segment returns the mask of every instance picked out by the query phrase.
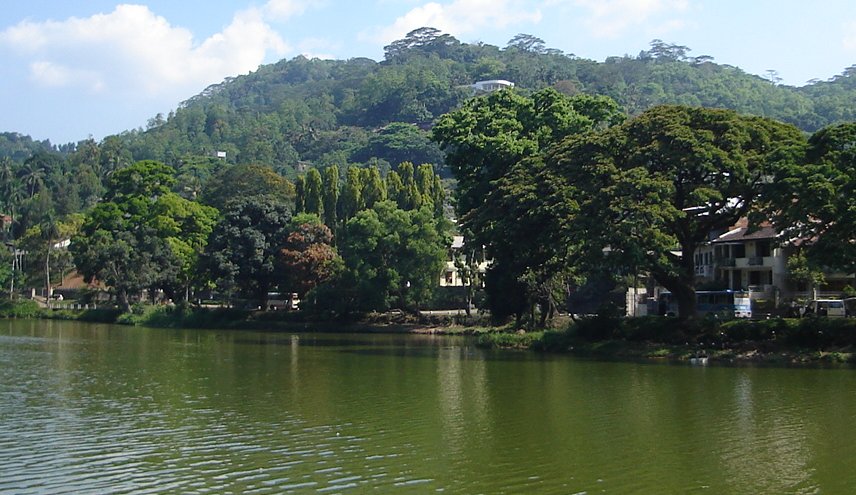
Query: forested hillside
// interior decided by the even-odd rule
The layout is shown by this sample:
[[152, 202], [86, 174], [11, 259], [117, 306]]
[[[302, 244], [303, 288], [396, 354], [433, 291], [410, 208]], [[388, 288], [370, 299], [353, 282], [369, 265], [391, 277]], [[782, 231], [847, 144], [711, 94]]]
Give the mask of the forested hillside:
[[[438, 164], [438, 171], [445, 173], [438, 147], [429, 141], [427, 131], [434, 120], [474, 95], [470, 85], [477, 80], [506, 79], [524, 92], [550, 87], [569, 95], [580, 93], [610, 96], [631, 116], [661, 103], [734, 109], [739, 112], [774, 118], [811, 132], [831, 123], [856, 120], [856, 65], [828, 81], [813, 81], [801, 88], [779, 85], [774, 70], [765, 78], [745, 73], [738, 68], [716, 63], [710, 55], [691, 56], [691, 48], [655, 40], [636, 56], [625, 55], [598, 62], [548, 48], [540, 38], [524, 34], [516, 36], [504, 47], [481, 44], [466, 44], [433, 28], [420, 28], [386, 47], [383, 62], [362, 58], [346, 60], [322, 60], [299, 57], [264, 66], [249, 75], [230, 78], [181, 103], [173, 113], [152, 117], [144, 129], [130, 130], [110, 139], [113, 149], [118, 145], [134, 160], [153, 159], [177, 166], [193, 157], [208, 157], [224, 151], [227, 163], [256, 163], [270, 166], [288, 178], [307, 165], [324, 166], [374, 163], [384, 170], [404, 160]], [[33, 151], [60, 151], [48, 142], [39, 143], [11, 133], [0, 139], [0, 154], [20, 163]], [[73, 151], [67, 144], [62, 151]]]
[[661, 103], [724, 108], [785, 121], [810, 133], [830, 123], [856, 120], [856, 69], [851, 68], [829, 81], [817, 81], [801, 88], [779, 85], [772, 71], [767, 79], [746, 73], [735, 67], [715, 63], [711, 56], [690, 56], [690, 48], [657, 41], [636, 56], [612, 57], [601, 63], [546, 48], [541, 40], [531, 35], [518, 35], [504, 48], [482, 44], [466, 44], [430, 28], [423, 28], [386, 47], [385, 60], [378, 62], [363, 58], [347, 60], [310, 60], [300, 57], [261, 67], [256, 72], [214, 85], [182, 104], [173, 114], [152, 119], [146, 132], [129, 132], [122, 136], [135, 158], [159, 159], [169, 163], [183, 155], [225, 151], [229, 162], [268, 164], [289, 177], [302, 161], [319, 166], [380, 161], [381, 167], [403, 161], [439, 163], [442, 159], [436, 147], [428, 141], [426, 131], [434, 120], [473, 95], [470, 85], [477, 80], [507, 79], [525, 92], [551, 86], [566, 94], [584, 93], [611, 96], [632, 116]]

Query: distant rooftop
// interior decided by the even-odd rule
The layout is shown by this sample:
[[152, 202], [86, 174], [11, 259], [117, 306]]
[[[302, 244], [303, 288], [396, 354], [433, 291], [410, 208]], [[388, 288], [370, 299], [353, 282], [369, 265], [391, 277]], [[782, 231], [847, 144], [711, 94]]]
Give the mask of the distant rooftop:
[[730, 230], [724, 233], [711, 242], [715, 244], [720, 243], [739, 242], [751, 240], [774, 239], [777, 237], [777, 232], [769, 222], [764, 222], [754, 228], [750, 228], [747, 219], [743, 218]]
[[505, 80], [485, 80], [483, 81], [478, 81], [471, 85], [472, 88], [478, 91], [484, 91], [486, 92], [495, 91], [507, 88], [513, 88], [515, 83]]

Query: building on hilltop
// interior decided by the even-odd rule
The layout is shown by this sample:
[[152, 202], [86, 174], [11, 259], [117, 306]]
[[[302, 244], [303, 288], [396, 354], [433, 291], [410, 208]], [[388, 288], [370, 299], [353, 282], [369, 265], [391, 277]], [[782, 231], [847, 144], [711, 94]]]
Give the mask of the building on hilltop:
[[478, 81], [471, 85], [474, 91], [479, 92], [491, 92], [514, 87], [514, 83], [506, 80], [485, 80], [483, 81]]

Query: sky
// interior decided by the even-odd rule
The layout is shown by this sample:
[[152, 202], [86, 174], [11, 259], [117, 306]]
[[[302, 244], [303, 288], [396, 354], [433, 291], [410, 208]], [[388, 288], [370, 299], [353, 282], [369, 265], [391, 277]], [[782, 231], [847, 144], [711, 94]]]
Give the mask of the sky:
[[255, 70], [261, 65], [299, 56], [342, 59], [365, 57], [382, 60], [384, 46], [419, 27], [432, 26], [467, 43], [482, 42], [503, 47], [518, 32], [543, 38], [547, 47], [601, 62], [608, 56], [636, 55], [656, 39], [690, 47], [690, 56], [710, 55], [718, 63], [739, 67], [748, 73], [766, 76], [773, 69], [784, 84], [801, 86], [811, 79], [828, 80], [856, 62], [856, 2], [850, 0], [607, 0], [142, 0], [134, 4], [105, 0], [4, 0], [0, 13], [0, 132], [16, 132], [60, 144], [105, 136], [142, 127], [159, 112], [164, 115], [211, 84]]

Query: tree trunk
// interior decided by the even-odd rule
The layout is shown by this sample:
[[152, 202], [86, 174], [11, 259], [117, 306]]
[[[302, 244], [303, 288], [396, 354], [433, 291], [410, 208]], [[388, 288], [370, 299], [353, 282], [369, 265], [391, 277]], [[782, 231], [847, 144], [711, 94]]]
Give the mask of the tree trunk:
[[117, 300], [118, 304], [124, 313], [131, 313], [131, 307], [129, 302], [127, 293], [124, 289], [120, 289], [117, 293]]
[[697, 308], [695, 290], [692, 284], [688, 284], [683, 287], [678, 288], [678, 290], [673, 292], [673, 294], [677, 300], [678, 304], [678, 316], [680, 320], [685, 321], [695, 320], [697, 317]]
[[661, 270], [653, 269], [652, 273], [657, 282], [671, 292], [678, 305], [678, 316], [680, 320], [686, 321], [695, 320], [697, 316], [696, 298], [694, 285], [695, 281], [695, 275], [692, 256], [690, 253], [688, 265], [685, 255], [680, 265], [682, 269], [680, 274], [676, 274]]
[[49, 302], [51, 295], [50, 268], [50, 257], [51, 245], [50, 240], [48, 243], [45, 264], [45, 301], [49, 306]]

